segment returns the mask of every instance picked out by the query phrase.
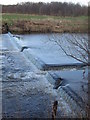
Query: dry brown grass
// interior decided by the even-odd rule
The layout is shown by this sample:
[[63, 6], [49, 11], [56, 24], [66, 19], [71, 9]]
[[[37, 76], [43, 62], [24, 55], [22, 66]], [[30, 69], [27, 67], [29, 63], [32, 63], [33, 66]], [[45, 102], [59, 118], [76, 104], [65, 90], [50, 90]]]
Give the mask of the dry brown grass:
[[[74, 33], [72, 32], [77, 33], [84, 33], [88, 32], [88, 25], [86, 21], [80, 21], [64, 20], [17, 20], [12, 22], [14, 23], [10, 25], [9, 24], [9, 28], [12, 33], [21, 33], [19, 34], [24, 33], [29, 33], [36, 32], [40, 33], [38, 32], [45, 33], [54, 32], [58, 33], [65, 32]], [[5, 23], [4, 21], [3, 24]]]

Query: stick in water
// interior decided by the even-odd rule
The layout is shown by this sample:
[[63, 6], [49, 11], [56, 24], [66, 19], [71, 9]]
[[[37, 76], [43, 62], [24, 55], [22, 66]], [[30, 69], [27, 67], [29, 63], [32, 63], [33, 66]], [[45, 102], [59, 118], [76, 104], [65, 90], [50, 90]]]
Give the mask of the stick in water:
[[58, 101], [54, 101], [53, 107], [52, 110], [52, 120], [55, 120], [56, 116], [57, 110]]

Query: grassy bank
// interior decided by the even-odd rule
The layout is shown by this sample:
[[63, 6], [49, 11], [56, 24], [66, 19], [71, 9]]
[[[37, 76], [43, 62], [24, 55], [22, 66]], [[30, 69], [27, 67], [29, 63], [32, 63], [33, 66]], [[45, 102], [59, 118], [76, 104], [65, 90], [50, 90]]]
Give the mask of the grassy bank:
[[[80, 33], [86, 33], [88, 30], [88, 18], [87, 16], [73, 17], [67, 17], [53, 16], [37, 15], [21, 14], [8, 14], [4, 13], [3, 15], [2, 13], [2, 20], [3, 26], [6, 22], [8, 24], [9, 28], [12, 33], [23, 33], [40, 32], [44, 32], [42, 33], [49, 32], [68, 32], [73, 33], [71, 32]], [[3, 31], [4, 33], [4, 30]]]

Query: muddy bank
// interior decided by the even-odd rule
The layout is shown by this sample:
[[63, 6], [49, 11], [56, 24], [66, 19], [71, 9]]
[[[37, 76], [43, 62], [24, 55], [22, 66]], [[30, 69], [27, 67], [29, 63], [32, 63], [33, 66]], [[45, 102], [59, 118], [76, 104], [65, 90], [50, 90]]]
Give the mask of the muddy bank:
[[[12, 23], [7, 23], [9, 28], [9, 31], [12, 33], [24, 34], [25, 32], [25, 34], [28, 33], [68, 33], [66, 32], [71, 33], [87, 33], [88, 31], [88, 23], [86, 21], [82, 22], [83, 21], [78, 21], [62, 20], [54, 20], [56, 21], [52, 20], [28, 20], [30, 21], [24, 20], [19, 20], [15, 21], [12, 21]], [[5, 26], [6, 22], [3, 22], [2, 27], [2, 33], [6, 33], [7, 31]]]

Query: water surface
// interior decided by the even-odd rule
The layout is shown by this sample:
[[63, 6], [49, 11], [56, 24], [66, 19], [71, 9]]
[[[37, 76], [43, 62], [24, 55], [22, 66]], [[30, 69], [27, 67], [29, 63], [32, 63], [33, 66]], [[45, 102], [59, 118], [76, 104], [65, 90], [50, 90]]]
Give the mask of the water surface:
[[[30, 35], [20, 35], [21, 39], [17, 41], [19, 42], [19, 44], [23, 46], [27, 46], [29, 47], [28, 51], [34, 56], [39, 58], [47, 64], [61, 64], [80, 63], [80, 62], [70, 57], [66, 56], [66, 55], [62, 50], [59, 45], [56, 44], [55, 41], [56, 40], [59, 38], [61, 41], [62, 39], [61, 44], [63, 45], [64, 43], [64, 47], [66, 47], [68, 43], [66, 41], [67, 38], [73, 40], [73, 37], [72, 36], [73, 34], [29, 34]], [[88, 39], [88, 35], [86, 34], [74, 34], [76, 36], [76, 39], [81, 40], [79, 39], [83, 39], [83, 36], [87, 38], [85, 39]], [[72, 51], [75, 52], [76, 55], [76, 51], [73, 50], [73, 46], [70, 47], [72, 47]]]

